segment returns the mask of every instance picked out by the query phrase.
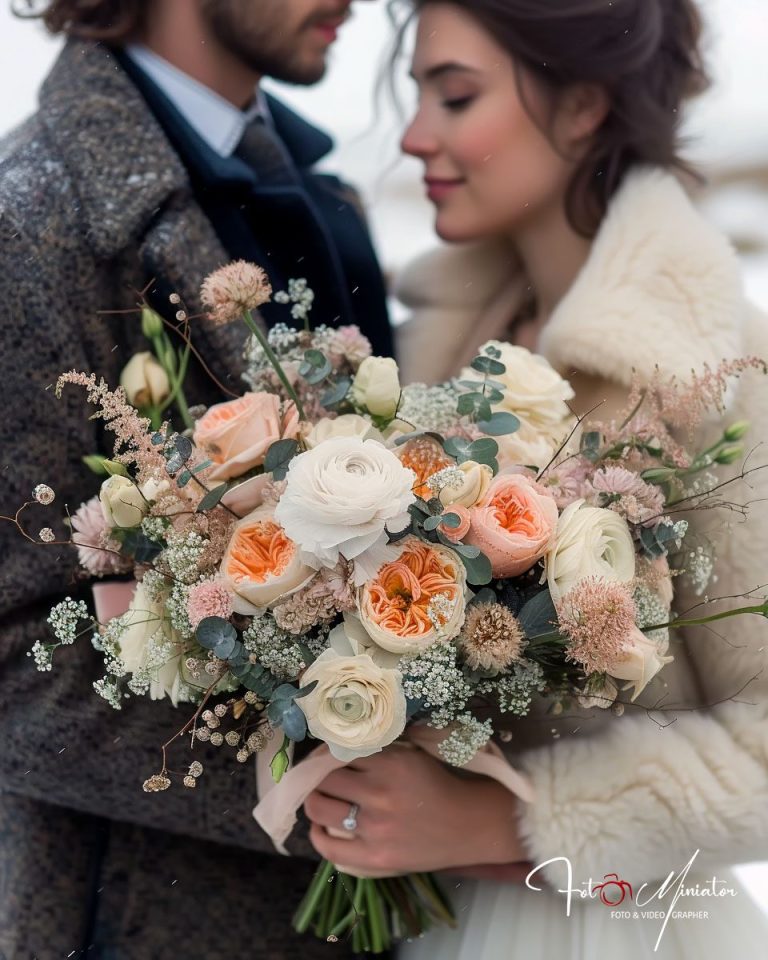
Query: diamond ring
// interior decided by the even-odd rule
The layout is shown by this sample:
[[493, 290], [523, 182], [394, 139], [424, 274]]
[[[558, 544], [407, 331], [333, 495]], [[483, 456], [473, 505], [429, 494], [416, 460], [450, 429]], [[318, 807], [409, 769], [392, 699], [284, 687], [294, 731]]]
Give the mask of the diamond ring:
[[342, 825], [345, 830], [352, 832], [356, 830], [358, 825], [357, 816], [359, 812], [359, 807], [357, 803], [352, 803], [346, 818], [342, 821]]

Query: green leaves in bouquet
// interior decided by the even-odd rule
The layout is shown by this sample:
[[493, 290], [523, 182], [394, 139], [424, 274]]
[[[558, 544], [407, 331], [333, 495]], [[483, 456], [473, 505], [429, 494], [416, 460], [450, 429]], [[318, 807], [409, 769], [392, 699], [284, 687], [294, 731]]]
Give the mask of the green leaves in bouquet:
[[595, 463], [601, 458], [602, 436], [599, 431], [590, 431], [582, 435], [580, 446], [580, 454], [591, 463]]
[[518, 620], [527, 638], [531, 639], [553, 633], [557, 627], [558, 619], [556, 609], [549, 589], [543, 589], [524, 605], [518, 615]]
[[305, 351], [303, 361], [299, 368], [299, 374], [311, 385], [316, 385], [322, 382], [329, 377], [333, 370], [332, 364], [322, 352], [316, 349], [310, 349]]
[[284, 439], [275, 442], [268, 448], [264, 463], [265, 472], [271, 473], [276, 481], [284, 479], [287, 473], [291, 461], [299, 453], [299, 443], [293, 439]]
[[228, 488], [229, 484], [225, 482], [208, 491], [198, 504], [196, 512], [201, 513], [209, 511], [215, 508], [220, 502]]
[[681, 533], [676, 523], [661, 522], [655, 528], [645, 527], [640, 528], [639, 537], [641, 545], [647, 557], [654, 559], [667, 555], [672, 547], [678, 549], [678, 542], [681, 538]]
[[352, 385], [352, 380], [348, 377], [340, 377], [332, 387], [321, 396], [320, 403], [327, 409], [332, 409], [340, 405], [346, 400]]
[[480, 373], [490, 376], [498, 376], [503, 375], [506, 371], [506, 365], [490, 354], [493, 353], [500, 355], [497, 350], [491, 348], [483, 355], [478, 356], [473, 359], [471, 363], [471, 368]]
[[120, 542], [122, 554], [133, 558], [136, 563], [146, 564], [150, 563], [159, 555], [163, 548], [162, 544], [148, 538], [142, 531], [140, 527], [127, 529], [114, 529], [111, 535]]
[[520, 420], [515, 416], [508, 412], [499, 411], [492, 414], [489, 419], [477, 421], [477, 426], [482, 432], [490, 436], [502, 436], [509, 435], [518, 431], [520, 426]]
[[473, 461], [490, 466], [495, 474], [499, 471], [499, 466], [496, 458], [499, 451], [498, 443], [491, 437], [482, 437], [473, 441], [460, 437], [450, 437], [444, 441], [443, 445], [446, 453], [455, 458], [459, 464], [469, 461]]
[[454, 543], [437, 529], [437, 536], [439, 541], [453, 550], [460, 556], [465, 567], [468, 583], [474, 586], [484, 586], [492, 581], [492, 568], [491, 563], [487, 556], [477, 547], [460, 543]]
[[295, 701], [309, 694], [317, 684], [316, 680], [304, 687], [298, 688], [291, 684], [283, 684], [275, 689], [267, 709], [267, 717], [273, 727], [281, 727], [287, 737], [296, 742], [302, 741], [307, 736], [307, 724], [305, 715]]
[[261, 665], [251, 663], [249, 656], [234, 627], [228, 620], [218, 617], [209, 617], [202, 620], [198, 626], [195, 634], [197, 641], [203, 648], [211, 651], [218, 658], [226, 662], [230, 672], [246, 688], [265, 698], [269, 696], [275, 684], [273, 676]]

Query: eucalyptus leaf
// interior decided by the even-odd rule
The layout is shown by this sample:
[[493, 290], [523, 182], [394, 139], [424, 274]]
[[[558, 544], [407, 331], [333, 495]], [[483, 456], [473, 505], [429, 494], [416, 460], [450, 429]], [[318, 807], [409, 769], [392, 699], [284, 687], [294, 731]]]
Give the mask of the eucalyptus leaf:
[[479, 356], [474, 358], [471, 364], [472, 369], [491, 376], [498, 376], [503, 375], [506, 371], [506, 366], [497, 360], [489, 356]]
[[470, 452], [471, 442], [461, 437], [450, 437], [444, 441], [444, 449], [449, 455], [455, 457], [459, 463], [472, 459]]
[[122, 552], [131, 556], [138, 563], [151, 563], [162, 551], [163, 545], [148, 538], [139, 527], [120, 531], [119, 537], [122, 547]]
[[316, 660], [316, 655], [311, 650], [307, 644], [299, 641], [297, 644], [301, 652], [303, 661], [307, 667], [311, 666]]
[[198, 643], [206, 649], [212, 650], [226, 639], [237, 640], [237, 632], [232, 624], [226, 619], [214, 616], [205, 618], [198, 624], [195, 634]]
[[273, 693], [273, 700], [293, 700], [299, 693], [299, 688], [290, 683], [284, 683], [277, 687]]
[[177, 486], [181, 488], [185, 487], [192, 479], [192, 473], [188, 469], [184, 469], [178, 474], [176, 478]]
[[423, 528], [427, 531], [433, 531], [438, 529], [441, 525], [443, 521], [442, 515], [433, 515], [426, 518], [423, 523]]
[[218, 505], [228, 488], [228, 483], [225, 482], [208, 491], [197, 506], [196, 512], [201, 513], [214, 509]]
[[478, 428], [490, 436], [500, 436], [512, 434], [519, 430], [520, 424], [520, 420], [512, 414], [507, 412], [496, 412], [488, 419], [477, 423]]
[[532, 638], [552, 632], [556, 627], [558, 619], [554, 603], [548, 588], [544, 588], [523, 606], [518, 615], [518, 619], [527, 638]]
[[296, 455], [299, 449], [298, 442], [293, 439], [282, 439], [272, 444], [267, 451], [264, 463], [264, 471], [272, 474], [275, 480], [281, 480], [285, 478], [290, 462]]
[[472, 585], [482, 586], [491, 582], [492, 578], [492, 569], [490, 560], [484, 554], [480, 553], [479, 557], [471, 558], [460, 555], [466, 570], [468, 583]]
[[322, 406], [329, 408], [333, 407], [345, 400], [350, 390], [352, 382], [350, 378], [345, 377], [338, 380], [327, 392], [323, 394], [320, 400]]
[[494, 590], [487, 588], [481, 588], [469, 602], [468, 606], [479, 604], [489, 604], [496, 603], [498, 598]]
[[285, 735], [295, 742], [299, 742], [305, 739], [307, 732], [307, 723], [305, 714], [295, 702], [282, 714], [281, 726]]
[[461, 526], [462, 521], [460, 517], [454, 513], [448, 512], [443, 514], [438, 518], [442, 526], [451, 529], [456, 529]]

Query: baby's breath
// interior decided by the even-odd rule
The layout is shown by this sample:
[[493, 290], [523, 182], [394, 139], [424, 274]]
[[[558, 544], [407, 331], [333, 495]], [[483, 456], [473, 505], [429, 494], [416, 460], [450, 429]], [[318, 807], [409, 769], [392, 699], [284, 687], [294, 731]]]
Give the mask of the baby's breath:
[[438, 750], [444, 760], [452, 765], [460, 767], [465, 765], [471, 761], [480, 749], [484, 747], [490, 739], [493, 733], [493, 726], [490, 720], [481, 721], [468, 712], [457, 717], [454, 727], [448, 735], [438, 746]]
[[480, 683], [479, 692], [496, 696], [501, 711], [523, 717], [528, 714], [534, 695], [543, 692], [546, 684], [542, 667], [535, 662], [525, 661], [512, 664], [510, 672]]

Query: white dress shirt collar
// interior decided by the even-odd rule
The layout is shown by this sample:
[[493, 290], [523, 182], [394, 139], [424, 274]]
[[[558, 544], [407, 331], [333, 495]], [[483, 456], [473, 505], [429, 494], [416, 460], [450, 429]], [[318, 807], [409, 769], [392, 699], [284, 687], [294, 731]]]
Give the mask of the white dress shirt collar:
[[138, 67], [153, 81], [175, 106], [190, 125], [212, 149], [222, 157], [230, 157], [240, 141], [248, 123], [260, 115], [269, 121], [269, 107], [261, 90], [257, 87], [254, 92], [254, 101], [246, 111], [242, 111], [211, 89], [179, 69], [143, 45], [134, 44], [126, 47], [125, 52]]

